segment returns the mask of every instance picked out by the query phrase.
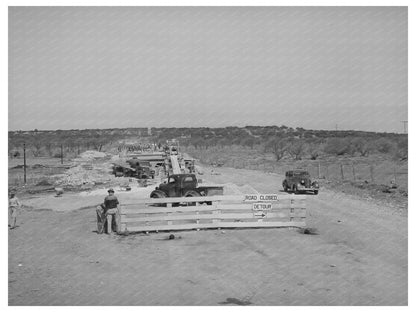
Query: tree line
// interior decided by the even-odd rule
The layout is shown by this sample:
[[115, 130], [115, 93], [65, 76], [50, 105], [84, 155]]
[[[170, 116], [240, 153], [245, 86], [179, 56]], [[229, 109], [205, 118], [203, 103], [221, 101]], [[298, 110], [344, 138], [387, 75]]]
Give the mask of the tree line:
[[182, 146], [192, 146], [196, 149], [207, 149], [214, 146], [222, 148], [233, 145], [242, 146], [252, 149], [260, 149], [264, 152], [272, 152], [277, 162], [284, 157], [299, 160], [303, 158], [317, 159], [325, 154], [339, 156], [345, 155], [354, 156], [368, 156], [373, 153], [389, 154], [397, 159], [407, 160], [408, 148], [407, 135], [394, 133], [383, 133], [355, 131], [308, 130], [301, 128], [292, 128], [284, 126], [257, 126], [210, 128], [206, 127], [190, 128], [152, 128], [150, 137], [147, 128], [104, 129], [68, 130], [44, 131], [9, 131], [9, 152], [11, 156], [21, 152], [23, 142], [35, 157], [41, 156], [60, 157], [60, 146], [63, 145], [65, 154], [76, 154], [91, 149], [101, 151], [116, 145], [122, 140], [129, 139], [162, 145], [168, 140], [177, 139]]

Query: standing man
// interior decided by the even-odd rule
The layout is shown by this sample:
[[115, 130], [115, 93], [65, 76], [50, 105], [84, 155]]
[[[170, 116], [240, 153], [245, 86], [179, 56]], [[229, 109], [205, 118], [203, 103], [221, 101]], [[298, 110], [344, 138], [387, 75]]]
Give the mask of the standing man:
[[21, 204], [18, 198], [16, 197], [14, 192], [12, 192], [10, 193], [9, 204], [9, 220], [11, 221], [9, 225], [10, 229], [14, 229], [16, 226], [17, 215], [18, 209], [20, 209], [22, 205]]
[[104, 231], [105, 224], [107, 221], [108, 234], [111, 234], [112, 230], [112, 221], [116, 213], [119, 202], [117, 198], [114, 194], [114, 191], [111, 187], [108, 191], [109, 195], [104, 198], [104, 203], [100, 205], [96, 208], [97, 218], [97, 233], [101, 235]]

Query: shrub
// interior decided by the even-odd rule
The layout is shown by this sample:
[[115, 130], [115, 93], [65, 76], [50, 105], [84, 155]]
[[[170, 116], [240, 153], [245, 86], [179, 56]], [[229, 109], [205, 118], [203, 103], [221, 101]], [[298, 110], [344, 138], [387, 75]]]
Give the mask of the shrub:
[[354, 149], [354, 151], [358, 152], [362, 156], [368, 156], [370, 153], [374, 148], [373, 144], [367, 140], [361, 137], [357, 137], [359, 138], [353, 138], [351, 141], [350, 148]]
[[266, 151], [271, 150], [275, 156], [276, 160], [277, 161], [278, 161], [283, 158], [287, 151], [288, 145], [287, 141], [284, 139], [280, 139], [275, 137], [271, 139], [266, 143], [265, 148]]
[[290, 155], [296, 160], [301, 160], [305, 149], [305, 144], [304, 140], [299, 139], [297, 140], [291, 140], [287, 145], [287, 150]]
[[381, 138], [375, 141], [375, 146], [378, 151], [382, 153], [387, 153], [385, 154], [392, 152], [395, 148], [395, 146], [393, 142], [385, 138]]
[[329, 138], [325, 146], [324, 151], [329, 154], [337, 155], [338, 156], [343, 155], [347, 153], [350, 147], [350, 145], [347, 138]]
[[305, 152], [309, 155], [311, 160], [315, 160], [318, 159], [319, 156], [321, 156], [323, 151], [322, 144], [318, 143], [319, 142], [313, 143], [314, 142], [307, 144], [306, 149], [305, 147]]
[[399, 160], [407, 160], [408, 158], [408, 142], [407, 137], [403, 138], [400, 138], [397, 142], [397, 147], [395, 152], [394, 157]]

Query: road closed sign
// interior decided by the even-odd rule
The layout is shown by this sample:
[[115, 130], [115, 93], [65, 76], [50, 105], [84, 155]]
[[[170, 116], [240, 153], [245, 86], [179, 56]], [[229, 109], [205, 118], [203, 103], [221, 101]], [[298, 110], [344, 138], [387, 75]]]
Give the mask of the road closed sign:
[[273, 201], [277, 201], [278, 199], [278, 198], [277, 194], [246, 194], [244, 200], [244, 201], [248, 202], [252, 202]]

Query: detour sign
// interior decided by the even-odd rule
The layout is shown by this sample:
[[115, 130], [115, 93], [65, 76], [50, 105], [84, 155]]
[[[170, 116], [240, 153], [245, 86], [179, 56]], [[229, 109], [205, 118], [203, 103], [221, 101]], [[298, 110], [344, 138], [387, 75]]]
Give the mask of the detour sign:
[[253, 203], [253, 205], [252, 209], [255, 211], [263, 211], [272, 210], [272, 204], [270, 203]]

